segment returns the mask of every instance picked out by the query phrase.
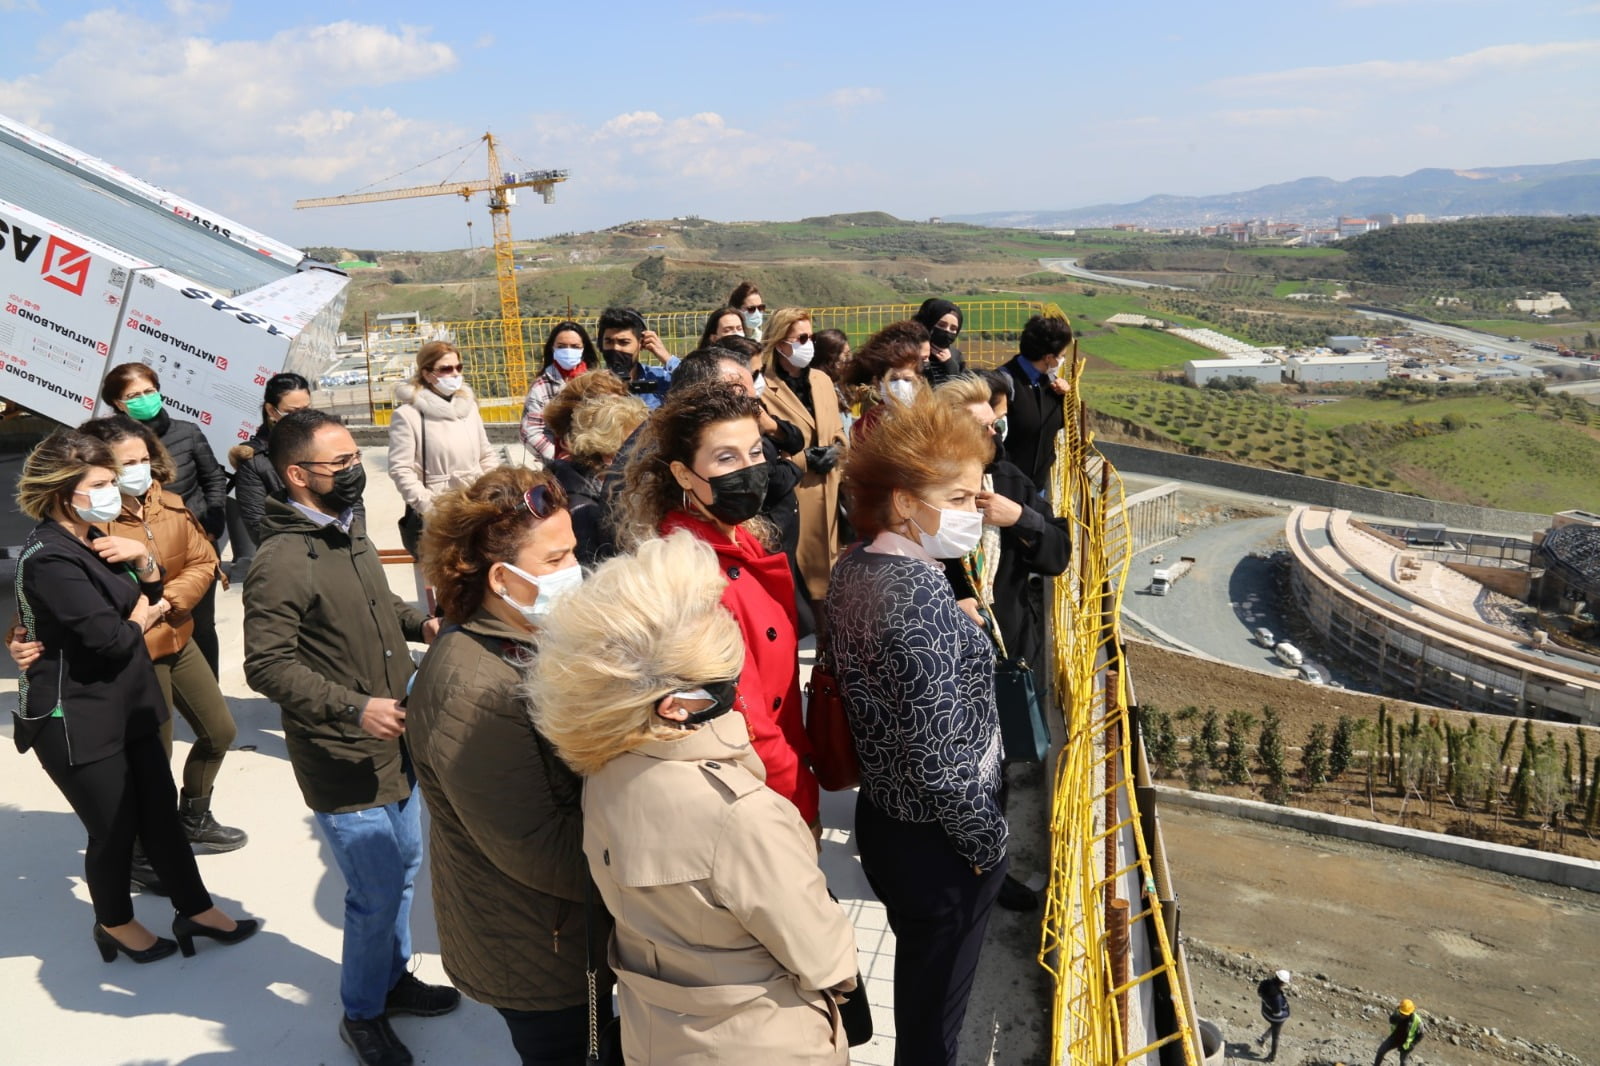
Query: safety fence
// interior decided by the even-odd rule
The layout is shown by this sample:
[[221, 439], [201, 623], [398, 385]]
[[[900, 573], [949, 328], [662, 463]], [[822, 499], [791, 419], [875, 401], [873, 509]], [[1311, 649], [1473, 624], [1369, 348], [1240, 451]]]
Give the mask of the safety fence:
[[1139, 748], [1129, 707], [1131, 687], [1120, 649], [1120, 600], [1133, 550], [1120, 477], [1095, 449], [1077, 387], [1084, 361], [1075, 358], [1053, 489], [1059, 512], [1072, 521], [1075, 566], [1056, 582], [1052, 616], [1055, 646], [1054, 681], [1067, 738], [1057, 757], [1050, 815], [1052, 856], [1039, 962], [1055, 976], [1052, 1063], [1101, 1066], [1153, 1060], [1196, 1066], [1201, 1058], [1187, 980], [1177, 949], [1175, 914], [1161, 902], [1172, 897], [1164, 862], [1152, 861], [1152, 843], [1159, 852], [1159, 839], [1137, 792]]
[[[474, 389], [486, 422], [515, 422], [520, 418], [523, 400], [533, 379], [543, 369], [545, 345], [555, 328], [569, 320], [580, 324], [596, 340], [597, 311], [572, 315], [528, 317], [515, 320], [525, 356], [519, 361], [507, 361], [507, 320], [497, 319], [423, 323], [367, 335], [365, 382], [343, 387], [347, 396], [330, 404], [348, 415], [365, 406], [374, 424], [387, 424], [393, 407], [395, 387], [413, 375], [416, 350], [427, 340], [450, 340], [462, 357], [468, 384]], [[1031, 301], [962, 301], [963, 327], [957, 345], [972, 366], [995, 366], [1014, 355], [1020, 331], [1030, 316], [1061, 313], [1055, 306]], [[911, 317], [920, 305], [907, 303], [811, 308], [813, 330], [843, 330], [854, 349], [883, 327]], [[643, 313], [645, 324], [659, 335], [668, 351], [681, 356], [695, 349], [713, 309], [691, 311]]]

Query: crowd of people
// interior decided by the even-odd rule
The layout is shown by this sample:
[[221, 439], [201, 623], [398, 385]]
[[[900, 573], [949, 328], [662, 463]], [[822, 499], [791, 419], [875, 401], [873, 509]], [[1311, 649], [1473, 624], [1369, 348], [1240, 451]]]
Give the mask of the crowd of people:
[[[769, 309], [748, 282], [707, 319], [697, 350], [676, 357], [632, 309], [607, 308], [593, 332], [570, 320], [550, 331], [519, 427], [531, 461], [507, 466], [489, 442], [460, 351], [444, 340], [424, 344], [389, 425], [388, 473], [407, 508], [400, 531], [435, 598], [430, 612], [392, 593], [365, 518], [363, 453], [339, 418], [317, 409], [305, 378], [283, 373], [266, 382], [260, 434], [228, 455], [243, 538], [244, 670], [249, 686], [279, 707], [294, 778], [345, 884], [338, 1034], [364, 1065], [413, 1061], [389, 1018], [450, 1012], [463, 994], [497, 1009], [522, 1064], [580, 1064], [607, 1044], [627, 1063], [848, 1062], [847, 1013], [863, 1002], [852, 928], [819, 867], [819, 792], [801, 687], [800, 644], [812, 634], [837, 677], [861, 775], [853, 832], [865, 873], [897, 937], [894, 1001], [897, 1064], [953, 1064], [991, 907], [1037, 908], [1035, 894], [1009, 875], [1003, 765], [1035, 754], [1005, 750], [995, 692], [998, 661], [1044, 659], [1045, 584], [1069, 565], [1071, 538], [1046, 495], [1066, 387], [1055, 371], [1073, 337], [1065, 320], [1035, 317], [1021, 330], [1019, 352], [999, 370], [973, 370], [960, 349], [961, 307], [936, 299], [853, 348], [798, 307]], [[174, 949], [132, 918], [131, 885], [170, 892], [177, 943], [244, 940], [258, 925], [211, 906], [190, 848], [233, 849], [247, 836], [213, 817], [213, 785], [235, 731], [217, 684], [214, 609], [228, 480], [197, 428], [164, 412], [155, 370], [127, 363], [108, 374], [103, 393], [118, 414], [54, 433], [27, 457], [18, 500], [37, 524], [19, 560], [19, 620], [7, 645], [23, 670], [18, 749], [32, 750], [84, 823], [98, 950], [148, 963]], [[424, 984], [409, 972], [413, 886], [426, 854], [447, 987]], [[176, 783], [170, 765], [171, 709], [196, 735]]]

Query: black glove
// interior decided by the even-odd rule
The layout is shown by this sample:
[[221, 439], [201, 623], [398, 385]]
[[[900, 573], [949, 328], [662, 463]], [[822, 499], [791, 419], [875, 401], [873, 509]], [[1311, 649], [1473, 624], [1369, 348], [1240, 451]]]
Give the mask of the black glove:
[[827, 447], [815, 446], [805, 450], [806, 463], [809, 471], [816, 474], [824, 476], [830, 473], [837, 465], [841, 451], [840, 446], [836, 444]]

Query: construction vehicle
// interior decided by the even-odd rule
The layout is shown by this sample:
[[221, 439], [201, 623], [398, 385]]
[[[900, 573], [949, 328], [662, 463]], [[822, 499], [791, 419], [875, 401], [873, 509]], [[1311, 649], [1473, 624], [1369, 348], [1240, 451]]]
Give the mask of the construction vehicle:
[[1183, 556], [1178, 563], [1169, 568], [1159, 569], [1153, 572], [1148, 590], [1151, 595], [1164, 596], [1168, 593], [1173, 585], [1190, 571], [1196, 562], [1194, 557]]
[[556, 169], [527, 171], [519, 174], [502, 170], [493, 133], [486, 132], [480, 139], [487, 144], [488, 178], [469, 181], [448, 181], [437, 184], [296, 200], [296, 209], [366, 203], [439, 195], [458, 195], [468, 199], [480, 192], [488, 192], [501, 312], [502, 328], [509, 387], [515, 395], [527, 389], [527, 368], [520, 322], [520, 305], [515, 278], [514, 245], [510, 223], [510, 209], [515, 203], [515, 189], [537, 188], [546, 204], [553, 201], [555, 185], [568, 179], [568, 170]]

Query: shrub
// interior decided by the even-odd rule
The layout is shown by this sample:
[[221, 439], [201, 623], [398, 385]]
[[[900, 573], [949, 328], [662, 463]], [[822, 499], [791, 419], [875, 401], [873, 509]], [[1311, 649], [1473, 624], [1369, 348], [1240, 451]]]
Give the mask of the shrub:
[[1302, 779], [1308, 789], [1314, 790], [1327, 780], [1328, 752], [1328, 733], [1324, 723], [1317, 722], [1313, 726], [1302, 750]]

